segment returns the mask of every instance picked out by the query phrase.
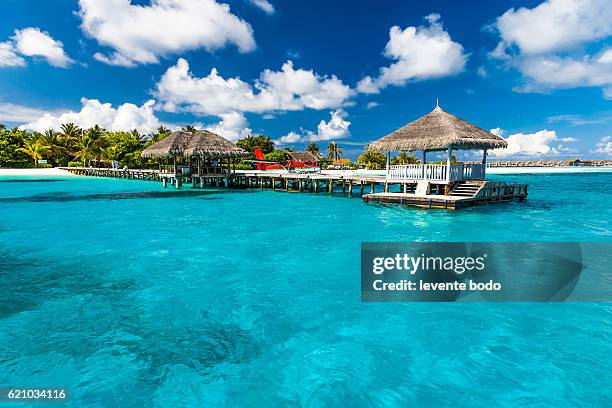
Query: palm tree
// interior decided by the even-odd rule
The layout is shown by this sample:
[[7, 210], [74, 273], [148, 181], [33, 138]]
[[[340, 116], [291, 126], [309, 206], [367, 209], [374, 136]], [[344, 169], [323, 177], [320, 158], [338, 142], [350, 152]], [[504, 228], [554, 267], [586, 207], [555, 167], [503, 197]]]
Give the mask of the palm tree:
[[45, 145], [43, 140], [40, 138], [35, 138], [29, 140], [27, 139], [23, 141], [24, 147], [17, 148], [16, 150], [25, 153], [31, 157], [34, 162], [34, 166], [37, 167], [37, 161], [42, 159], [43, 156], [49, 148], [49, 146]]
[[163, 134], [169, 132], [169, 129], [162, 125], [160, 125], [157, 129], [157, 133], [159, 134]]
[[328, 158], [334, 160], [339, 160], [342, 152], [341, 148], [336, 144], [338, 143], [331, 141], [328, 145]]
[[418, 159], [412, 154], [408, 155], [405, 151], [402, 151], [399, 155], [392, 159], [390, 164], [395, 165], [399, 165], [414, 164], [418, 163]]
[[100, 151], [99, 145], [95, 139], [91, 137], [87, 134], [83, 134], [78, 140], [75, 146], [76, 152], [75, 150], [74, 154], [76, 158], [82, 161], [84, 166], [93, 159], [97, 157], [96, 156]]
[[312, 141], [307, 145], [306, 150], [307, 151], [314, 155], [316, 158], [320, 158], [320, 152], [318, 144], [314, 141]]
[[273, 140], [268, 136], [262, 134], [260, 135], [250, 135], [244, 138], [237, 141], [236, 144], [240, 147], [249, 152], [253, 154], [257, 148], [260, 148], [265, 155], [274, 151], [275, 147]]
[[386, 158], [384, 154], [378, 152], [372, 151], [368, 151], [363, 154], [359, 156], [357, 162], [366, 166], [367, 169], [377, 169], [384, 168], [386, 164]]
[[[88, 146], [87, 150], [93, 153], [93, 158], [99, 160], [102, 147], [104, 143], [103, 137], [106, 130], [98, 125], [97, 124], [92, 127], [86, 130], [84, 136], [88, 139], [85, 144]], [[81, 142], [81, 147], [83, 144]]]
[[67, 123], [61, 125], [61, 132], [63, 136], [65, 147], [69, 148], [71, 145], [75, 144], [82, 134], [82, 129], [73, 123]]
[[8, 128], [5, 127], [7, 126], [2, 123], [0, 123], [0, 131], [4, 131]]
[[108, 146], [108, 147], [102, 150], [102, 158], [108, 161], [120, 160], [122, 153], [121, 149], [122, 150], [120, 146], [115, 144], [115, 145]]
[[50, 157], [56, 162], [60, 154], [64, 152], [66, 149], [64, 145], [62, 135], [58, 132], [52, 129], [47, 129], [42, 137], [44, 142], [48, 147], [48, 152]]

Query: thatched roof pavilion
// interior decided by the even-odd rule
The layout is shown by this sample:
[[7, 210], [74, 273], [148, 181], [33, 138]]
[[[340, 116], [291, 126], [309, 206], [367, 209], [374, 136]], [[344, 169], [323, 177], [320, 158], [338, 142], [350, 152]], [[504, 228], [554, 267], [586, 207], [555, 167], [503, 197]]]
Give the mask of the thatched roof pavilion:
[[507, 142], [502, 138], [447, 112], [437, 106], [433, 111], [376, 141], [369, 144], [368, 149], [382, 152], [399, 151], [410, 151], [421, 150], [428, 151], [445, 150], [450, 147], [461, 149], [483, 149], [483, 150], [507, 147]]
[[174, 132], [165, 138], [142, 151], [141, 156], [147, 158], [169, 158], [198, 156], [200, 157], [216, 159], [225, 158], [235, 158], [249, 156], [248, 152], [220, 136], [212, 132], [206, 130], [190, 131], [180, 130]]
[[305, 152], [287, 152], [287, 153], [291, 158], [293, 161], [307, 163], [315, 163], [318, 161], [317, 157], [312, 154], [312, 153], [308, 151], [303, 151]]
[[[507, 148], [507, 142], [502, 138], [445, 111], [437, 104], [433, 111], [397, 130], [368, 145], [366, 149], [387, 153], [387, 164], [386, 168], [387, 178], [406, 177], [425, 180], [440, 180], [449, 183], [455, 180], [474, 179], [484, 179], [486, 168], [487, 149]], [[396, 166], [390, 167], [391, 151], [414, 151], [421, 150], [422, 154], [421, 164], [415, 169], [411, 166]], [[483, 158], [481, 164], [465, 164], [451, 165], [451, 155], [453, 149], [461, 149], [466, 150], [483, 149]], [[427, 163], [426, 156], [427, 151], [443, 151], [446, 150], [446, 165], [434, 167]]]

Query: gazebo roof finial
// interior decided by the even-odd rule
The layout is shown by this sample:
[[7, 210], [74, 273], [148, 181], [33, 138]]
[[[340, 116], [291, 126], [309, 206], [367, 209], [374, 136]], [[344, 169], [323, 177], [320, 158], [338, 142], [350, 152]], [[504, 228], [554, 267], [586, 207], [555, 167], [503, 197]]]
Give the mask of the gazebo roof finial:
[[434, 111], [440, 111], [442, 110], [440, 106], [439, 105], [439, 101], [437, 97], [436, 99], [436, 108], [435, 106]]

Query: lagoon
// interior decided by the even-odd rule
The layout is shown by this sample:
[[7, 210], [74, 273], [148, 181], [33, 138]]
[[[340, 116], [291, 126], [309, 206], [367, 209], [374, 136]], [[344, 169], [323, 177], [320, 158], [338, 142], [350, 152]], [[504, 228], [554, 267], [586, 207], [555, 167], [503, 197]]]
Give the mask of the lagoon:
[[604, 303], [475, 303], [471, 304], [393, 303], [360, 303], [360, 243], [367, 241], [529, 241], [612, 242], [612, 173], [521, 174], [490, 177], [529, 184], [529, 198], [524, 202], [480, 206], [453, 212], [367, 205], [360, 198], [266, 191], [186, 190], [163, 189], [159, 183], [78, 177], [0, 177], [0, 385], [54, 385], [68, 387], [73, 406], [330, 406], [351, 401], [352, 406], [517, 406], [609, 406], [612, 305]]

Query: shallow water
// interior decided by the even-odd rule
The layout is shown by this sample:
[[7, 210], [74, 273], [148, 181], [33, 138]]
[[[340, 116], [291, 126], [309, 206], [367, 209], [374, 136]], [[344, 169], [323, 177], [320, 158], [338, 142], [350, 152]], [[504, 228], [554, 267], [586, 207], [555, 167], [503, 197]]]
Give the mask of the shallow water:
[[158, 183], [95, 178], [0, 178], [0, 385], [55, 385], [69, 388], [72, 406], [334, 406], [342, 403], [354, 406], [483, 406], [611, 406], [612, 306], [604, 303], [520, 304], [467, 303], [458, 304], [400, 303], [370, 304], [360, 303], [360, 242], [365, 241], [612, 241], [612, 173], [496, 176], [530, 185], [528, 201], [477, 207], [453, 212], [367, 205], [358, 198], [263, 191], [165, 190]]

